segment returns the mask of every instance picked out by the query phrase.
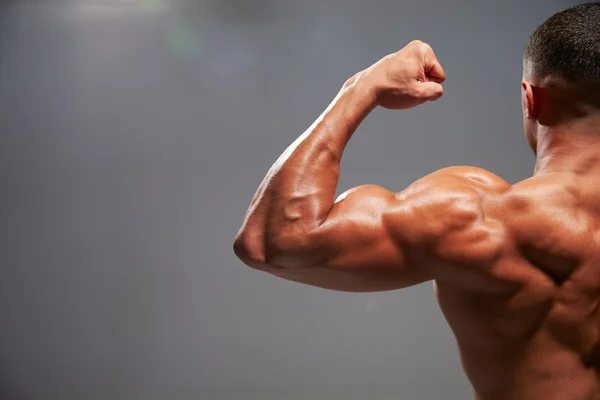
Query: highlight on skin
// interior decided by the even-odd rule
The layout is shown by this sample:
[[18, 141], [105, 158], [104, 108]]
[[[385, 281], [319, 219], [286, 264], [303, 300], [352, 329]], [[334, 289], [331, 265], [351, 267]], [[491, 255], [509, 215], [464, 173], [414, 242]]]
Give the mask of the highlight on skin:
[[454, 166], [435, 171], [398, 192], [373, 185], [358, 186], [335, 198], [343, 151], [361, 122], [378, 106], [401, 111], [443, 99], [446, 75], [431, 46], [416, 40], [351, 77], [320, 117], [278, 158], [258, 188], [234, 241], [234, 253], [248, 266], [294, 282], [338, 291], [371, 292], [395, 290], [433, 281], [439, 306], [456, 337], [463, 367], [478, 400], [600, 400], [600, 264], [600, 115], [596, 83], [600, 83], [600, 3], [587, 3], [556, 14], [534, 32], [525, 50], [522, 99], [524, 134], [536, 158], [535, 175], [512, 186], [494, 173], [472, 166]]

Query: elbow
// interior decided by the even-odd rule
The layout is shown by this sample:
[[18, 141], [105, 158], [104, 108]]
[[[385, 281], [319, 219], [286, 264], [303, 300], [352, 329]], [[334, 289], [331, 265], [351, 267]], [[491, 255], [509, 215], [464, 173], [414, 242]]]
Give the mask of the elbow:
[[253, 268], [262, 270], [299, 268], [306, 266], [309, 252], [309, 242], [307, 237], [278, 233], [265, 238], [264, 234], [256, 235], [249, 232], [240, 231], [234, 240], [233, 249], [237, 257], [247, 265]]
[[250, 239], [252, 238], [245, 231], [241, 230], [236, 236], [233, 243], [233, 250], [235, 255], [243, 262], [247, 265], [252, 267], [258, 264], [264, 264], [265, 262], [264, 252], [261, 247], [257, 246], [259, 241]]

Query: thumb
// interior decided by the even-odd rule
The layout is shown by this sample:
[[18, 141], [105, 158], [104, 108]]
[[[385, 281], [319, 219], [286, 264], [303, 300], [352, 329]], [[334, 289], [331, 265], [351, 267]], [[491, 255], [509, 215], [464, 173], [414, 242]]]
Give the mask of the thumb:
[[423, 99], [429, 101], [433, 101], [437, 100], [443, 96], [444, 92], [443, 86], [439, 83], [434, 82], [430, 81], [431, 82], [423, 82], [419, 84], [420, 94]]

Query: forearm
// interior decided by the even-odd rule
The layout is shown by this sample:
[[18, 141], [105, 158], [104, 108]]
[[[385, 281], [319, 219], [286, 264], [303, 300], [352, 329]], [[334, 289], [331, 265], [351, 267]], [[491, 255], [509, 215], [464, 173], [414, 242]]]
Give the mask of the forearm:
[[307, 131], [291, 144], [270, 169], [254, 197], [236, 241], [236, 252], [243, 252], [255, 259], [261, 259], [266, 262], [271, 249], [282, 249], [289, 253], [289, 247], [301, 248], [303, 240], [308, 240], [308, 234], [324, 221], [333, 207], [343, 151], [349, 140], [360, 124], [377, 105], [375, 94], [363, 75], [358, 75], [347, 82], [329, 106]]

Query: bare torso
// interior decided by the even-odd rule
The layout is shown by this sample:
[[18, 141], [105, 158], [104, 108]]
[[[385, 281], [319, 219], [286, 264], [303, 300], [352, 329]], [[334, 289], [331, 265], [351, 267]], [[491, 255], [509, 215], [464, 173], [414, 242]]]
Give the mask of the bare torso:
[[556, 173], [532, 178], [515, 185], [508, 192], [488, 199], [488, 217], [502, 222], [505, 247], [501, 257], [489, 267], [469, 270], [458, 268], [435, 282], [436, 293], [442, 310], [456, 336], [464, 369], [475, 389], [478, 400], [536, 399], [553, 400], [591, 400], [600, 399], [600, 274], [600, 203], [600, 178]]
[[[281, 155], [260, 185], [234, 241], [234, 252], [249, 266], [292, 281], [323, 288], [353, 292], [373, 292], [399, 289], [434, 280], [439, 304], [456, 337], [464, 367], [479, 400], [600, 400], [600, 171], [600, 141], [597, 134], [598, 117], [565, 127], [563, 132], [544, 132], [545, 142], [536, 146], [536, 176], [512, 186], [490, 172], [472, 167], [452, 167], [436, 171], [397, 193], [374, 185], [358, 186], [335, 199], [343, 150], [360, 123], [377, 106], [393, 109], [407, 109], [442, 96], [445, 75], [430, 47], [417, 40], [350, 79], [321, 117]], [[531, 86], [526, 97], [527, 114], [534, 115]]]

